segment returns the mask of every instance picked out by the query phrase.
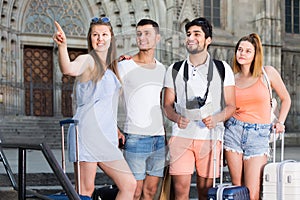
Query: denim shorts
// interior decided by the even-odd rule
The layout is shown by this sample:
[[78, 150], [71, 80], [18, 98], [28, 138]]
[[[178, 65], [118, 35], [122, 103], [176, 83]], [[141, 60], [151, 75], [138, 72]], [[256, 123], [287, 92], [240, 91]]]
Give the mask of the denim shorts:
[[125, 132], [125, 137], [124, 156], [136, 180], [144, 180], [147, 175], [159, 177], [163, 177], [164, 173], [165, 161], [166, 155], [165, 136], [150, 136], [131, 134], [126, 134]]
[[241, 153], [243, 154], [244, 159], [248, 159], [255, 156], [260, 156], [265, 155], [269, 156], [269, 137], [271, 129], [271, 124], [255, 124], [243, 122], [232, 117], [225, 123], [224, 146], [225, 150], [230, 151]]

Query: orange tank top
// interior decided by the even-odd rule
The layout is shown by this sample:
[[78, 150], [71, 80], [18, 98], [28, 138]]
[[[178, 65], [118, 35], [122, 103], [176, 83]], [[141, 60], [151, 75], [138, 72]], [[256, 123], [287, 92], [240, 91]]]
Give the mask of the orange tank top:
[[236, 95], [236, 105], [237, 109], [233, 116], [235, 118], [241, 121], [251, 123], [266, 124], [270, 123], [270, 112], [271, 108], [270, 101], [270, 96], [269, 91], [265, 83], [263, 83], [262, 78], [259, 78], [258, 81], [249, 87], [245, 88], [241, 88], [235, 87]]

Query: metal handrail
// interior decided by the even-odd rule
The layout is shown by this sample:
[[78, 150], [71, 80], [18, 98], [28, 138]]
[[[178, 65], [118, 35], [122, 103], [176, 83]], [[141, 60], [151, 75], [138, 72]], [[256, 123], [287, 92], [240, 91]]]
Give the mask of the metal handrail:
[[[1, 145], [0, 146], [0, 158], [1, 162], [3, 162], [4, 167], [11, 183], [13, 188], [17, 191], [18, 189], [17, 183], [12, 171], [12, 170], [4, 153]], [[1, 144], [1, 141], [0, 143]]]
[[19, 187], [15, 187], [13, 182], [12, 182], [14, 189], [18, 189], [18, 199], [21, 200], [25, 200], [26, 198], [26, 150], [37, 150], [42, 152], [47, 161], [57, 178], [64, 190], [66, 194], [70, 200], [80, 200], [80, 198], [72, 184], [70, 180], [64, 172], [62, 168], [56, 159], [49, 146], [45, 143], [36, 144], [20, 143], [1, 143], [0, 141], [0, 148], [13, 148], [18, 149], [19, 154], [18, 165], [18, 179]]

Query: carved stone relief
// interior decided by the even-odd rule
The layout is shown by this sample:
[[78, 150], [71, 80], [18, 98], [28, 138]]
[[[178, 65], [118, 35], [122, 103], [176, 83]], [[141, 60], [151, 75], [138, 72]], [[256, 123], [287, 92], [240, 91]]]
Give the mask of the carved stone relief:
[[83, 16], [86, 16], [82, 13], [82, 9], [78, 2], [79, 1], [63, 0], [31, 0], [31, 2], [28, 9], [26, 10], [24, 26], [24, 32], [33, 33], [46, 33], [51, 34], [55, 30], [53, 24], [53, 20], [58, 21], [61, 25], [64, 31], [67, 35], [74, 36], [85, 36], [86, 33]]

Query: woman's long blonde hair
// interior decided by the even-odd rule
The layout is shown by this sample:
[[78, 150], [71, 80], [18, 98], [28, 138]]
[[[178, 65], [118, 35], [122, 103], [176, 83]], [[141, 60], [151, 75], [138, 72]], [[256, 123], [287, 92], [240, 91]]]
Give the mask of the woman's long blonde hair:
[[247, 41], [251, 43], [254, 46], [255, 52], [254, 58], [251, 64], [250, 69], [250, 74], [251, 72], [252, 76], [257, 77], [261, 75], [262, 74], [263, 58], [263, 50], [261, 42], [259, 35], [255, 33], [251, 33], [251, 34], [245, 36], [241, 38], [238, 42], [235, 47], [235, 53], [233, 59], [233, 72], [236, 73], [237, 73], [241, 71], [241, 67], [236, 58], [236, 54], [240, 44], [243, 41]]
[[106, 59], [105, 65], [114, 72], [118, 79], [120, 80], [120, 79], [117, 67], [117, 59], [115, 38], [114, 35], [113, 28], [110, 23], [111, 22], [104, 22], [99, 18], [100, 19], [96, 22], [91, 22], [87, 36], [88, 46], [88, 51], [90, 55], [94, 58], [95, 62], [95, 68], [94, 72], [95, 72], [92, 78], [93, 82], [97, 82], [96, 81], [101, 79], [104, 74], [105, 70], [105, 66], [104, 66], [96, 52], [94, 50], [92, 46], [91, 35], [91, 33], [93, 26], [98, 25], [103, 25], [108, 26], [111, 33], [111, 40]]
[[[116, 51], [116, 47], [114, 34], [113, 29], [110, 23], [111, 22], [103, 22], [100, 17], [97, 22], [91, 22], [87, 36], [88, 46], [88, 51], [89, 53], [93, 58], [95, 62], [95, 67], [93, 72], [92, 73], [91, 80], [95, 83], [100, 80], [103, 76], [105, 72], [105, 67], [96, 52], [93, 48], [92, 45], [91, 37], [92, 27], [96, 25], [103, 25], [108, 26], [111, 33], [111, 40], [106, 59], [105, 65], [115, 73], [116, 77], [120, 80], [120, 79], [117, 66]], [[76, 87], [78, 82], [78, 78], [76, 78], [74, 84], [72, 102], [73, 114], [75, 113], [77, 105], [76, 91]]]

